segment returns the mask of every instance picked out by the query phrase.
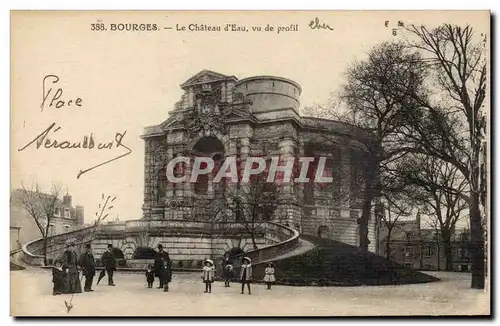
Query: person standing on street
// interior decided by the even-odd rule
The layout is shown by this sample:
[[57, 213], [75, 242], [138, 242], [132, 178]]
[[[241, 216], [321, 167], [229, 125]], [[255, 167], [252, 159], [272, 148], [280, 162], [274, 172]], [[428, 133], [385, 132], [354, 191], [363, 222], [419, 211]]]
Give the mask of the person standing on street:
[[[101, 258], [101, 260], [104, 266], [105, 270], [105, 271], [108, 275], [108, 285], [111, 286], [115, 286], [113, 278], [114, 271], [116, 270], [116, 259], [112, 251], [113, 247], [112, 244], [108, 244], [107, 249], [103, 254]], [[98, 284], [101, 278], [105, 276], [104, 270], [99, 277]]]
[[251, 294], [251, 290], [250, 285], [252, 278], [252, 272], [251, 259], [248, 257], [244, 257], [243, 260], [240, 271], [240, 280], [242, 284], [241, 293], [242, 294], [244, 294], [244, 289], [246, 283], [248, 290], [248, 294]]
[[[158, 247], [158, 250], [155, 255], [154, 262], [154, 268], [155, 274], [159, 279], [159, 283], [158, 289], [163, 289], [164, 287], [164, 283], [166, 276], [168, 276], [165, 272], [165, 268], [171, 265], [170, 264], [169, 254], [163, 250], [163, 248], [162, 244], [158, 244], [157, 249]], [[168, 287], [167, 290], [165, 291], [168, 291]], [[171, 278], [171, 273], [170, 276]]]
[[79, 259], [79, 264], [82, 269], [83, 274], [85, 277], [84, 292], [90, 292], [95, 290], [92, 290], [93, 277], [94, 279], [96, 268], [95, 270], [96, 265], [94, 257], [91, 248], [91, 244], [86, 244], [84, 253], [82, 253]]
[[75, 241], [74, 239], [71, 239], [66, 242], [67, 248], [64, 252], [60, 260], [62, 261], [62, 268], [65, 272], [66, 278], [67, 279], [65, 293], [82, 293], [80, 278], [79, 279], [78, 261], [78, 257], [76, 252]]

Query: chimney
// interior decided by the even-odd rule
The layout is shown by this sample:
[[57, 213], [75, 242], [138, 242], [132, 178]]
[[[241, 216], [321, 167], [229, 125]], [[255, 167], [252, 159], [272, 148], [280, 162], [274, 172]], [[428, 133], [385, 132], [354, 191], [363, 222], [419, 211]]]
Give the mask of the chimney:
[[72, 196], [71, 196], [67, 194], [63, 198], [63, 205], [66, 207], [72, 207]]
[[84, 207], [82, 206], [76, 206], [76, 211], [75, 222], [77, 226], [83, 225], [84, 223]]

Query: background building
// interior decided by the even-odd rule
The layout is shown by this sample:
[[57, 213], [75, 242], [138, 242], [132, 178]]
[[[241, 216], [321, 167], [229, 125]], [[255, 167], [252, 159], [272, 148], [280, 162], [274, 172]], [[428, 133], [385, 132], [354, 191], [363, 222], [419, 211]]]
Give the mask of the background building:
[[[22, 188], [11, 191], [10, 215], [11, 237], [11, 250], [16, 249], [17, 242], [22, 245], [27, 242], [41, 238], [42, 236], [39, 229], [36, 224], [33, 217], [28, 214], [22, 204], [23, 192]], [[71, 195], [67, 194], [61, 200], [57, 198], [54, 218], [51, 219], [49, 229], [49, 236], [71, 231], [79, 227], [84, 225], [84, 206], [73, 206]], [[47, 218], [41, 218], [41, 225], [47, 225]], [[50, 194], [44, 194], [45, 200], [50, 200]], [[12, 238], [15, 237], [15, 242]]]
[[[445, 270], [446, 266], [446, 260], [442, 240], [438, 230], [427, 228], [421, 228], [421, 220], [418, 218], [414, 220], [404, 221], [396, 221], [389, 242], [389, 250], [390, 254], [389, 259], [409, 268], [427, 270]], [[454, 271], [470, 271], [470, 257], [468, 247], [470, 243], [468, 229], [463, 229], [458, 232], [454, 233], [451, 238], [452, 262]], [[386, 255], [388, 241], [387, 236], [387, 228], [381, 225], [380, 232], [380, 237], [379, 254], [385, 257]]]

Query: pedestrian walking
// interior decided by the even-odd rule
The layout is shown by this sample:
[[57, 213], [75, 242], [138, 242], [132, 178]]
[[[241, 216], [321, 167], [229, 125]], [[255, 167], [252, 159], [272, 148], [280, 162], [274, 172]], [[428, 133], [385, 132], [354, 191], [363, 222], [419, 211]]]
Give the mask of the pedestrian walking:
[[112, 244], [108, 244], [107, 249], [102, 255], [101, 259], [102, 263], [103, 264], [105, 269], [101, 272], [98, 279], [97, 284], [99, 284], [100, 280], [104, 277], [107, 272], [108, 276], [108, 285], [111, 286], [115, 286], [114, 279], [113, 281], [114, 272], [116, 269], [116, 258], [114, 257]]

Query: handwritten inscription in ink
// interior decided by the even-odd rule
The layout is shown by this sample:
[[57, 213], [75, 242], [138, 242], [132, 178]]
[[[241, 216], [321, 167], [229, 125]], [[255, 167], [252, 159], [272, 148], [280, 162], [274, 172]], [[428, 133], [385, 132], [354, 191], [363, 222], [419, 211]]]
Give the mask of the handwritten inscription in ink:
[[59, 86], [60, 78], [56, 75], [51, 74], [44, 77], [42, 81], [42, 94], [43, 92], [42, 101], [40, 107], [42, 113], [45, 107], [54, 107], [59, 108], [76, 106], [81, 108], [83, 99], [79, 97], [73, 98], [65, 98], [63, 88]]
[[[24, 146], [18, 149], [20, 152], [32, 147], [36, 150], [44, 149], [49, 150], [69, 150], [106, 151], [118, 150], [124, 148], [125, 152], [122, 150], [110, 158], [98, 164], [85, 169], [80, 170], [77, 175], [77, 178], [86, 173], [97, 168], [105, 165], [131, 154], [132, 150], [124, 144], [124, 138], [127, 132], [126, 130], [122, 132], [116, 132], [114, 138], [102, 141], [97, 141], [92, 131], [86, 135], [77, 138], [77, 140], [69, 140], [60, 135], [60, 131], [64, 128], [55, 122], [53, 122]], [[81, 107], [83, 101], [81, 97], [67, 98], [65, 96], [63, 88], [59, 85], [60, 79], [58, 75], [50, 74], [44, 77], [42, 81], [42, 91], [43, 95], [40, 107], [42, 112], [44, 108]]]
[[319, 30], [323, 29], [328, 30], [333, 30], [331, 31], [335, 30], [332, 28], [327, 24], [320, 21], [318, 17], [314, 18], [316, 19], [310, 21], [309, 26], [310, 28], [314, 30], [315, 29]]
[[60, 150], [68, 149], [105, 150], [109, 150], [123, 148], [127, 150], [126, 152], [106, 161], [79, 172], [76, 178], [78, 178], [85, 173], [94, 169], [117, 160], [130, 154], [132, 150], [122, 142], [127, 132], [126, 130], [122, 132], [116, 132], [114, 139], [102, 142], [97, 142], [94, 137], [93, 133], [84, 136], [80, 139], [76, 141], [64, 140], [57, 140], [48, 136], [55, 137], [55, 133], [61, 130], [62, 126], [57, 126], [55, 122], [54, 122], [27, 144], [19, 149], [17, 151], [22, 151], [28, 148], [33, 144], [37, 150], [41, 148], [50, 149], [62, 149]]

